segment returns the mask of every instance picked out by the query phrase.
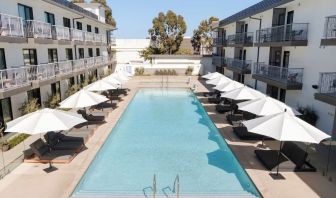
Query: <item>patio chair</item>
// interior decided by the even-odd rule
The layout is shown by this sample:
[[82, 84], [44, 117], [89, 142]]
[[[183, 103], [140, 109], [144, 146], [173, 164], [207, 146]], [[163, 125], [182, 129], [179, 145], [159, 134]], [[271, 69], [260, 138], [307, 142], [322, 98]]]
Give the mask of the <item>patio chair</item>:
[[244, 140], [271, 140], [271, 138], [263, 136], [264, 135], [261, 135], [249, 132], [245, 126], [233, 126], [235, 127], [231, 127], [233, 128], [233, 132], [239, 139]]
[[298, 73], [291, 73], [293, 74], [289, 74], [288, 79], [289, 81], [293, 83], [294, 82], [296, 82], [296, 79], [298, 75]]
[[38, 159], [28, 159], [24, 161], [29, 162], [34, 162], [49, 163], [53, 162], [54, 163], [68, 163], [73, 159], [76, 154], [74, 151], [70, 150], [52, 150], [43, 140], [39, 138], [34, 142], [30, 145], [31, 150]]
[[44, 134], [48, 136], [48, 139], [53, 139], [57, 138], [60, 140], [58, 141], [71, 142], [76, 142], [76, 141], [80, 142], [84, 144], [84, 138], [82, 137], [77, 137], [69, 135], [66, 135], [60, 132], [56, 132], [52, 131], [53, 132], [46, 132], [48, 133]]
[[244, 120], [244, 118], [243, 114], [228, 114], [226, 117], [227, 120], [232, 126], [234, 122], [236, 122]]
[[105, 116], [98, 115], [88, 114], [87, 114], [85, 110], [78, 110], [77, 113], [83, 115], [81, 116], [89, 122], [101, 122], [105, 121]]
[[59, 136], [52, 134], [48, 134], [47, 132], [44, 136], [45, 139], [50, 148], [51, 148], [54, 150], [72, 150], [76, 152], [79, 152], [84, 145], [84, 142], [82, 141], [62, 141]]
[[215, 106], [217, 112], [221, 114], [225, 114], [225, 113], [234, 111], [237, 107], [237, 105], [233, 104], [217, 104], [216, 107]]

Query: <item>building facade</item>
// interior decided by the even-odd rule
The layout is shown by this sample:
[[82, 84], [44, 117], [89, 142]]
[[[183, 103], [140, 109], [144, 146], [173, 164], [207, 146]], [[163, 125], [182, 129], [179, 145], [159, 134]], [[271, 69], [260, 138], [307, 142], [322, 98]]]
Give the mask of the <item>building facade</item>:
[[105, 7], [99, 4], [80, 4], [76, 5], [65, 0], [2, 0], [0, 4], [0, 116], [2, 123], [7, 122], [21, 115], [19, 110], [24, 102], [33, 98], [37, 98], [41, 107], [45, 107], [45, 103], [51, 95], [59, 94], [62, 100], [66, 97], [66, 92], [71, 85], [75, 84], [79, 84], [90, 78], [100, 78], [108, 68], [112, 66], [113, 61], [110, 54], [110, 45], [115, 44], [112, 35], [113, 27], [105, 22]]
[[336, 136], [336, 119], [335, 115], [336, 97], [336, 64], [335, 60], [336, 44], [336, 1], [330, 0], [317, 1], [312, 0], [264, 0], [223, 20], [215, 27], [213, 57], [212, 61], [217, 70], [238, 81], [255, 88], [274, 98], [284, 102], [293, 107], [304, 106], [312, 107], [319, 117], [317, 127], [329, 134]]

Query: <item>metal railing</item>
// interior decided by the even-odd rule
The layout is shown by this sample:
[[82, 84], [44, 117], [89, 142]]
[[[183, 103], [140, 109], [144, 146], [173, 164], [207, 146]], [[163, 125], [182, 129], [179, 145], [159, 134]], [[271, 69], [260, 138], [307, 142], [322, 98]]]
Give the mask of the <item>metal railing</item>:
[[71, 40], [70, 31], [71, 30], [67, 27], [53, 25], [52, 27], [53, 29], [53, 35], [54, 39], [61, 40]]
[[320, 73], [319, 84], [319, 93], [336, 93], [336, 72], [328, 72], [324, 73]]
[[227, 41], [228, 45], [243, 44], [253, 44], [253, 32], [246, 32], [242, 33], [237, 33], [233, 35], [229, 35], [227, 39]]
[[177, 173], [175, 180], [174, 179], [173, 189], [173, 193], [176, 193], [176, 197], [179, 198], [180, 196], [180, 183], [179, 176]]
[[81, 13], [98, 20], [98, 16], [95, 14], [75, 4], [69, 1], [65, 0], [50, 0], [56, 3], [66, 7], [74, 10]]
[[289, 68], [274, 66], [267, 65], [264, 63], [255, 63], [253, 71], [253, 74], [261, 76], [284, 83], [288, 85], [295, 85], [302, 84], [303, 73], [304, 69], [302, 68]]
[[242, 60], [231, 58], [227, 58], [227, 67], [236, 68], [246, 71], [251, 71], [252, 65], [252, 61], [250, 60]]
[[215, 37], [217, 38], [213, 38], [213, 42], [215, 45], [219, 45], [222, 46], [226, 45], [226, 41], [225, 37]]
[[156, 196], [157, 190], [156, 178], [156, 174], [154, 174], [153, 179], [153, 188], [152, 186], [153, 192], [153, 198], [157, 197]]
[[86, 32], [84, 33], [85, 37], [85, 41], [88, 42], [94, 42], [94, 33], [90, 32]]
[[80, 30], [75, 29], [71, 29], [71, 37], [73, 41], [84, 41], [84, 32]]
[[0, 14], [0, 36], [20, 37], [24, 37], [25, 36], [24, 32], [23, 21], [21, 17], [13, 16], [1, 13]]
[[225, 66], [226, 64], [226, 58], [222, 56], [213, 56], [212, 59], [212, 64], [218, 66]]
[[102, 41], [102, 35], [100, 34], [94, 34], [94, 42], [101, 43]]
[[32, 20], [26, 20], [26, 25], [27, 35], [28, 37], [39, 38], [51, 39], [52, 37], [52, 28], [51, 24], [40, 21]]
[[38, 80], [45, 80], [61, 75], [67, 74], [76, 71], [83, 70], [89, 68], [102, 66], [108, 64], [110, 60], [108, 57], [102, 56], [97, 57], [93, 57], [84, 59], [80, 59], [69, 61], [61, 61], [59, 62], [42, 64], [29, 66], [25, 66], [14, 68], [7, 69], [3, 70], [0, 70], [0, 91], [12, 89], [28, 85], [33, 81]]
[[302, 41], [307, 40], [308, 36], [308, 23], [294, 23], [290, 24], [262, 29], [256, 31], [256, 43], [278, 42], [291, 41]]
[[330, 17], [326, 17], [325, 25], [324, 30], [324, 39], [327, 39], [336, 38], [336, 16], [328, 16]]

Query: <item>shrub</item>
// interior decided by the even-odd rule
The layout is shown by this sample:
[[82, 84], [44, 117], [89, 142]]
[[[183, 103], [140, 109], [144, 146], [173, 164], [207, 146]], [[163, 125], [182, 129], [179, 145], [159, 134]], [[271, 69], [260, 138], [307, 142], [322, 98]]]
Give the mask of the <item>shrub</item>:
[[192, 66], [188, 66], [188, 67], [185, 72], [185, 75], [191, 75], [194, 69]]
[[159, 69], [161, 70], [155, 70], [154, 75], [164, 75], [173, 76], [177, 75], [177, 72], [173, 69], [161, 69], [163, 70]]
[[78, 91], [79, 91], [80, 87], [76, 84], [75, 84], [71, 86], [70, 86], [66, 92], [66, 96], [68, 96], [72, 95]]
[[22, 115], [24, 115], [35, 111], [39, 109], [40, 108], [40, 104], [38, 103], [38, 99], [35, 98], [31, 98], [29, 99], [23, 103], [22, 104], [22, 105], [19, 109]]
[[135, 75], [138, 76], [143, 76], [144, 74], [144, 68], [142, 67], [139, 67], [135, 68]]
[[298, 106], [298, 112], [299, 112], [303, 115], [300, 115], [300, 118], [305, 121], [314, 126], [315, 126], [318, 119], [318, 116], [313, 108], [308, 106], [304, 107], [302, 106]]
[[58, 93], [54, 95], [49, 95], [48, 93], [48, 101], [47, 101], [44, 103], [46, 107], [53, 109], [57, 108], [59, 105], [60, 100], [61, 102], [60, 94]]
[[[89, 81], [88, 79], [87, 83], [90, 84], [97, 81], [97, 79], [95, 75], [91, 75], [90, 77], [89, 75]], [[86, 81], [85, 80], [85, 82], [86, 82]]]
[[8, 141], [8, 144], [10, 149], [21, 143], [23, 141], [29, 137], [29, 135], [27, 134], [20, 134], [16, 136]]

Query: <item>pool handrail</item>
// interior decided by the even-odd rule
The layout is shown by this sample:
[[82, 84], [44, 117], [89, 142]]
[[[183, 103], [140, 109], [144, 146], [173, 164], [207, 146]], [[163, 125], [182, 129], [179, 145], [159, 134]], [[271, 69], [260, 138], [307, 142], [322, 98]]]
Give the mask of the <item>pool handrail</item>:
[[175, 193], [176, 191], [176, 197], [179, 198], [180, 186], [179, 175], [177, 174], [174, 181], [173, 191], [171, 192]]

